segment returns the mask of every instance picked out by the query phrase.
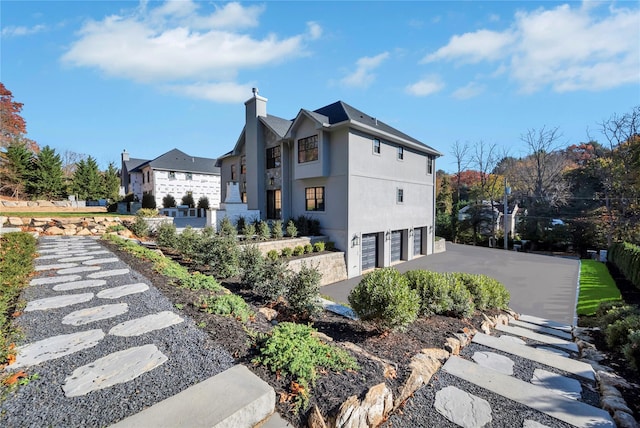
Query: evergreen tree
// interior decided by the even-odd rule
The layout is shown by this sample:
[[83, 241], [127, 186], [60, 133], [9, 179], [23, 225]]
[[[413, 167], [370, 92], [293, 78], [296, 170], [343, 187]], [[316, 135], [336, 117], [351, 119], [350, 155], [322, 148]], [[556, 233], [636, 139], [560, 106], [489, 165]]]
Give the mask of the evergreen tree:
[[26, 145], [20, 141], [16, 141], [7, 146], [5, 152], [0, 152], [0, 187], [1, 193], [14, 197], [21, 198], [25, 194], [31, 160], [33, 155]]
[[119, 200], [120, 180], [118, 174], [118, 170], [112, 161], [108, 166], [103, 175], [103, 186], [105, 190], [105, 196], [109, 201], [113, 202]]
[[29, 181], [27, 185], [27, 192], [33, 196], [38, 198], [53, 199], [58, 199], [66, 196], [66, 191], [64, 183], [61, 158], [54, 149], [47, 145], [37, 154], [31, 165], [29, 173]]
[[75, 193], [79, 200], [96, 200], [104, 197], [105, 195], [103, 179], [101, 175], [96, 161], [93, 157], [89, 156], [86, 160], [84, 159], [78, 162], [73, 180], [73, 192]]

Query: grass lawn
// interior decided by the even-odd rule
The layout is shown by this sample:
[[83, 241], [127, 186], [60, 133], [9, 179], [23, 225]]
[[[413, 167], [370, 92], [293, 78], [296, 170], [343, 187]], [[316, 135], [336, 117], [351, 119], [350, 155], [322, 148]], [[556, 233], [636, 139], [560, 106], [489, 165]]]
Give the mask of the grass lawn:
[[593, 315], [601, 302], [606, 301], [610, 301], [621, 300], [621, 295], [613, 279], [610, 275], [605, 263], [594, 260], [582, 260], [580, 272], [580, 289], [577, 306], [577, 315]]

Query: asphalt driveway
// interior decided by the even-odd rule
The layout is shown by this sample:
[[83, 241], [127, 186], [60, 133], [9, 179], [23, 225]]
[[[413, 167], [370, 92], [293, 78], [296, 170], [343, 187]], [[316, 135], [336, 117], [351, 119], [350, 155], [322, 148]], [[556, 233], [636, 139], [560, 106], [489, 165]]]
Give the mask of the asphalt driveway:
[[[572, 325], [574, 324], [577, 289], [579, 277], [579, 260], [572, 259], [455, 244], [447, 242], [445, 252], [427, 256], [393, 265], [401, 272], [417, 269], [424, 269], [441, 272], [461, 272], [485, 274], [502, 282], [511, 294], [510, 307], [518, 313], [532, 315]], [[337, 302], [347, 302], [349, 293], [360, 282], [361, 276], [321, 287], [321, 293], [330, 297]]]

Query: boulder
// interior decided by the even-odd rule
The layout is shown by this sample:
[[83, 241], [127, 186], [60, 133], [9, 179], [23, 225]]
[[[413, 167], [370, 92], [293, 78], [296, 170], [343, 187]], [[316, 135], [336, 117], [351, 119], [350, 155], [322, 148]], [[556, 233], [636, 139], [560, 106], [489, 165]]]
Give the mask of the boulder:
[[432, 376], [439, 370], [442, 364], [438, 359], [425, 354], [420, 353], [412, 357], [409, 367], [411, 372], [407, 380], [400, 390], [399, 394], [396, 398], [394, 404], [394, 408], [396, 408], [412, 395], [416, 390], [425, 385], [430, 381]]
[[62, 235], [64, 234], [64, 230], [56, 226], [52, 226], [52, 227], [47, 228], [45, 232], [48, 235]]
[[387, 387], [385, 383], [381, 383], [370, 388], [362, 402], [355, 395], [350, 397], [341, 405], [337, 415], [335, 424], [336, 428], [373, 428], [380, 425], [391, 411], [393, 407], [393, 399], [391, 390]]

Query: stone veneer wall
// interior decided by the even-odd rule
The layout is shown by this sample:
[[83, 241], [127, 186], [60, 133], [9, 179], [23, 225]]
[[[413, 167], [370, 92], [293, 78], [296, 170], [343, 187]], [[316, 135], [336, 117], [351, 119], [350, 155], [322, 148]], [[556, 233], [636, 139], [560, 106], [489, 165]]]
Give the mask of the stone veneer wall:
[[312, 256], [291, 260], [288, 264], [289, 269], [295, 272], [298, 272], [303, 264], [318, 269], [322, 275], [322, 278], [320, 284], [322, 286], [326, 285], [347, 279], [347, 273], [344, 252], [327, 252]]
[[446, 250], [446, 240], [444, 239], [434, 240], [434, 249], [433, 254], [438, 253], [445, 252]]
[[0, 201], [0, 207], [62, 207], [77, 208], [86, 206], [86, 201], [71, 201], [67, 200], [55, 201], [38, 200], [36, 201]]
[[259, 242], [252, 242], [248, 245], [256, 245], [264, 256], [271, 250], [276, 250], [279, 254], [285, 248], [293, 248], [297, 246], [304, 246], [308, 244], [313, 244], [317, 242], [327, 242], [327, 236], [315, 236], [313, 237], [309, 237], [287, 238], [278, 240]]

